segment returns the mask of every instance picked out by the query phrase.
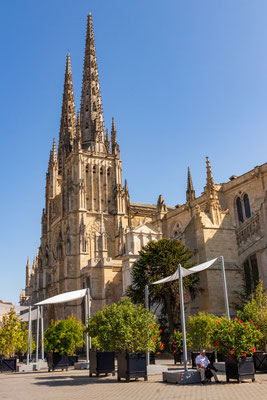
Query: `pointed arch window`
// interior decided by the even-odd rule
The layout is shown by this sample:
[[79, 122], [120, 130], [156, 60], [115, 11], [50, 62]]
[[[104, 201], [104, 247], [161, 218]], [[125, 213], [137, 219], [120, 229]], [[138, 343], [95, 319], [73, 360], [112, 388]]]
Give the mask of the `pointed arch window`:
[[246, 193], [243, 198], [244, 203], [245, 213], [246, 218], [250, 218], [251, 216], [250, 204], [248, 195]]
[[236, 200], [236, 204], [238, 217], [239, 222], [243, 223], [244, 222], [244, 218], [243, 213], [242, 205], [240, 197], [239, 196]]

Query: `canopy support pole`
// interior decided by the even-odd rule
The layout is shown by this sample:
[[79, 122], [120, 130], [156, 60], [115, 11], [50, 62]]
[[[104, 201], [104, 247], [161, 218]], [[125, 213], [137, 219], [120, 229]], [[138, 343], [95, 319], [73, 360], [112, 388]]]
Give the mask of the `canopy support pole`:
[[[88, 320], [90, 317], [90, 290], [88, 287], [86, 291], [85, 302], [85, 312], [86, 324], [86, 328], [88, 328]], [[86, 361], [89, 365], [89, 351], [90, 343], [89, 334], [90, 333], [86, 332]]]
[[37, 334], [36, 339], [36, 362], [38, 362], [39, 356], [39, 320], [40, 312], [40, 308], [38, 305], [37, 310], [37, 329], [36, 336]]
[[[149, 292], [148, 285], [146, 285], [145, 288], [145, 306], [147, 310], [148, 312], [149, 310]], [[150, 360], [149, 343], [149, 335], [148, 338], [148, 350], [146, 354], [146, 364], [147, 366], [150, 365]]]
[[43, 308], [42, 306], [40, 310], [41, 312], [41, 350], [42, 354], [41, 358], [44, 362], [44, 327], [43, 312]]
[[230, 320], [229, 304], [228, 299], [227, 287], [226, 280], [225, 268], [224, 263], [224, 259], [222, 255], [221, 257], [221, 266], [222, 270], [223, 286], [224, 292], [225, 306], [227, 319]]
[[31, 306], [29, 306], [29, 312], [28, 329], [28, 335], [27, 352], [27, 365], [29, 365], [30, 354], [31, 340]]
[[186, 336], [185, 323], [184, 306], [183, 289], [182, 270], [181, 264], [178, 264], [179, 278], [179, 282], [180, 302], [181, 322], [182, 331], [183, 343], [184, 367], [185, 372], [186, 371], [188, 370], [187, 365], [187, 353]]

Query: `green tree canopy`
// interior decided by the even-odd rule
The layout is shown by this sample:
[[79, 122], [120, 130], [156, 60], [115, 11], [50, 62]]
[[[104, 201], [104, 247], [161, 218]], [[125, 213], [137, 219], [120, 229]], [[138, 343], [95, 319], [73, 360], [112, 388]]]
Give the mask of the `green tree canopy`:
[[212, 314], [205, 313], [201, 311], [199, 314], [194, 316], [190, 316], [187, 325], [187, 329], [190, 335], [192, 342], [192, 347], [194, 350], [209, 349], [213, 348], [213, 344], [211, 339], [214, 330], [217, 325], [216, 322], [219, 318]]
[[126, 352], [141, 352], [162, 350], [164, 346], [161, 342], [159, 325], [155, 321], [156, 318], [154, 314], [146, 310], [142, 305], [136, 306], [127, 298], [120, 301], [118, 304], [114, 303], [97, 312], [89, 321], [88, 328], [89, 335], [92, 337], [92, 344], [97, 349], [108, 351]]
[[[140, 252], [140, 258], [133, 264], [132, 271], [132, 284], [128, 289], [127, 294], [135, 304], [144, 304], [145, 298], [145, 286], [173, 274], [177, 269], [179, 263], [185, 268], [189, 268], [193, 265], [190, 261], [193, 254], [190, 250], [179, 241], [174, 239], [160, 239], [162, 240], [149, 242]], [[176, 280], [172, 282], [149, 286], [150, 304], [156, 306], [161, 305], [163, 309], [163, 313], [167, 314], [170, 333], [172, 334], [175, 328], [174, 315], [178, 315], [179, 305], [179, 284]], [[193, 274], [183, 279], [183, 285], [186, 293], [193, 298], [197, 294], [198, 274]]]
[[[8, 358], [19, 352], [23, 354], [27, 351], [28, 331], [26, 328], [26, 324], [22, 322], [16, 314], [13, 308], [9, 313], [3, 316], [2, 324], [2, 328], [0, 330], [0, 354], [2, 354]], [[32, 340], [32, 348], [34, 349], [35, 346]]]
[[238, 311], [237, 315], [241, 320], [246, 321], [254, 322], [258, 327], [262, 333], [263, 336], [262, 341], [266, 351], [267, 351], [267, 292], [263, 290], [263, 283], [264, 282], [260, 281], [256, 289], [256, 291], [249, 302], [245, 305], [242, 311]]
[[73, 355], [75, 352], [77, 347], [82, 347], [84, 343], [83, 335], [85, 328], [81, 321], [77, 319], [73, 316], [72, 316], [65, 320], [59, 320], [56, 324], [52, 322], [49, 328], [45, 331], [44, 336], [44, 342], [45, 348], [47, 352], [58, 352], [61, 354], [66, 353], [69, 355]]

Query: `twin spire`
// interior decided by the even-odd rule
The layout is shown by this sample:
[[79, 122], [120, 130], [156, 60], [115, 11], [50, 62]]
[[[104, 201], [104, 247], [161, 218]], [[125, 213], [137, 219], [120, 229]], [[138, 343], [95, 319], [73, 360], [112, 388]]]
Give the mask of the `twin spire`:
[[91, 12], [89, 13], [87, 21], [87, 30], [85, 50], [84, 65], [82, 90], [81, 101], [81, 121], [82, 143], [84, 148], [89, 147], [91, 142], [97, 142], [104, 143], [105, 136], [104, 127], [104, 123], [101, 98], [98, 72], [94, 37]]
[[[76, 120], [72, 76], [70, 54], [67, 55], [65, 77], [61, 119], [59, 139], [58, 154], [59, 174], [62, 174], [62, 169], [66, 158], [79, 141], [78, 148], [82, 148], [106, 153], [110, 154], [110, 144], [107, 131], [105, 136], [103, 114], [98, 72], [95, 46], [91, 12], [87, 19], [87, 29], [85, 49], [84, 65], [80, 112]], [[111, 131], [112, 139], [112, 154], [119, 154], [119, 147], [117, 143], [115, 125], [113, 118]]]

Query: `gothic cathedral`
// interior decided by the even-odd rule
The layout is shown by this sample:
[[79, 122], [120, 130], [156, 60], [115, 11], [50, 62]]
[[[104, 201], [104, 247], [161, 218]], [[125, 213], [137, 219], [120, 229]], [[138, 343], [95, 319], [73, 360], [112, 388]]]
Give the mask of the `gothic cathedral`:
[[[152, 240], [158, 240], [163, 237], [179, 239], [194, 252], [194, 260], [198, 263], [224, 255], [230, 303], [234, 301], [235, 293], [245, 283], [251, 291], [261, 278], [267, 284], [267, 254], [266, 250], [267, 202], [266, 190], [267, 178], [267, 163], [259, 166], [241, 176], [232, 176], [227, 183], [214, 184], [208, 157], [206, 161], [207, 182], [202, 195], [196, 198], [189, 169], [187, 179], [186, 202], [182, 205], [167, 207], [162, 196], [159, 196], [157, 205], [130, 202], [127, 181], [122, 182], [122, 167], [115, 123], [113, 118], [111, 132], [105, 132], [91, 13], [88, 17], [80, 113], [75, 111], [70, 55], [67, 56], [58, 149], [54, 140], [49, 160], [48, 171], [46, 175], [45, 204], [42, 216], [42, 232], [39, 250], [31, 266], [28, 258], [26, 269], [26, 287], [20, 298], [22, 305], [29, 305], [61, 293], [91, 287], [92, 312], [119, 300], [124, 294], [131, 281], [131, 266], [138, 257], [142, 247]], [[210, 271], [201, 273], [200, 282], [203, 291], [189, 306], [192, 313], [202, 310], [219, 314], [225, 312], [219, 261]], [[60, 319], [72, 314], [83, 318], [83, 303], [78, 301], [49, 308], [49, 319]]]

